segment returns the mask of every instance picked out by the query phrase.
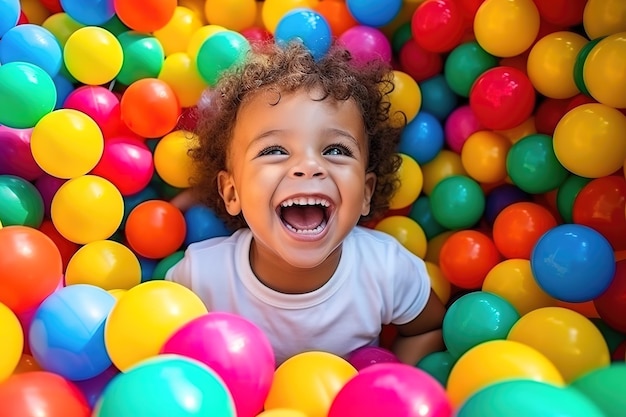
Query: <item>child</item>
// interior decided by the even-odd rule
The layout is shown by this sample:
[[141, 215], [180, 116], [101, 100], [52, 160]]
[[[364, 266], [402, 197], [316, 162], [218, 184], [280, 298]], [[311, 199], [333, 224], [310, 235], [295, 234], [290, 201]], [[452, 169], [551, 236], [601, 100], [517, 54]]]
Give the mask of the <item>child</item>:
[[424, 262], [404, 248], [393, 236], [357, 224], [382, 215], [388, 208], [388, 201], [398, 186], [399, 157], [396, 150], [400, 129], [390, 122], [388, 94], [393, 88], [391, 70], [381, 62], [355, 66], [348, 52], [336, 47], [316, 62], [305, 47], [296, 43], [282, 47], [271, 45], [261, 48], [241, 67], [224, 74], [217, 86], [210, 91], [199, 119], [199, 141], [191, 154], [198, 170], [193, 184], [198, 200], [215, 210], [235, 231], [231, 236], [214, 238], [189, 245], [182, 260], [169, 270], [166, 278], [190, 288], [206, 303], [208, 310], [235, 313], [255, 323], [268, 336], [279, 364], [295, 354], [312, 350], [326, 351], [344, 357], [359, 347], [377, 344], [382, 324], [395, 323], [399, 333], [393, 351], [402, 362], [414, 364], [428, 353], [444, 349], [440, 330], [445, 308], [432, 291]]

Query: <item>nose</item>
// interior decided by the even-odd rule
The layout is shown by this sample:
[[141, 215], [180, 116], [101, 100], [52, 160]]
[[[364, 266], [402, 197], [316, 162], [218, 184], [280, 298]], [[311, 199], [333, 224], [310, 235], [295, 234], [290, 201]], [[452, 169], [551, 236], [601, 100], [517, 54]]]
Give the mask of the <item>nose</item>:
[[296, 161], [296, 162], [291, 169], [291, 176], [301, 178], [322, 178], [326, 177], [327, 173], [322, 161], [321, 162], [322, 156], [310, 155], [306, 155]]

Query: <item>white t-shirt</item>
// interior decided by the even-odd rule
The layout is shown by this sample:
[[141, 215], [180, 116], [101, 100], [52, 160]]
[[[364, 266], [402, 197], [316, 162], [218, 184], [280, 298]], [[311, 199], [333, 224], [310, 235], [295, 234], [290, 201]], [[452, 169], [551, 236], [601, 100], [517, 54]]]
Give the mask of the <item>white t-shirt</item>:
[[227, 237], [217, 237], [189, 245], [183, 258], [167, 272], [166, 279], [186, 286], [199, 296], [210, 311], [228, 312], [246, 318], [258, 326], [268, 338], [274, 350], [277, 365], [294, 355], [307, 351], [325, 351], [344, 357], [357, 348], [377, 344], [382, 325], [392, 323], [401, 325], [410, 322], [424, 309], [430, 293], [430, 281], [423, 261], [405, 248], [392, 235], [358, 226], [344, 240], [340, 262], [333, 276], [324, 286], [312, 292], [301, 294], [285, 294], [270, 289], [257, 279], [249, 265], [249, 254], [252, 235], [249, 229], [244, 228]]

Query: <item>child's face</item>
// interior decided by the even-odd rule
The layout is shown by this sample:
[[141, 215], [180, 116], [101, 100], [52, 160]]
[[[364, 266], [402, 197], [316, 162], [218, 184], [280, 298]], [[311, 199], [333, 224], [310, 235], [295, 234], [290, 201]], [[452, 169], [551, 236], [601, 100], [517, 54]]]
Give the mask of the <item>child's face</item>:
[[344, 238], [357, 223], [360, 217], [369, 213], [371, 196], [375, 185], [375, 174], [366, 172], [368, 149], [364, 125], [357, 104], [351, 100], [337, 102], [330, 99], [315, 101], [320, 93], [303, 91], [281, 95], [279, 102], [277, 92], [263, 91], [251, 98], [239, 111], [233, 134], [228, 161], [228, 172], [222, 172], [219, 177], [220, 190], [228, 211], [232, 216], [242, 213], [254, 236], [255, 244], [265, 253], [270, 253], [292, 266], [299, 268], [312, 268], [320, 264], [339, 247]]

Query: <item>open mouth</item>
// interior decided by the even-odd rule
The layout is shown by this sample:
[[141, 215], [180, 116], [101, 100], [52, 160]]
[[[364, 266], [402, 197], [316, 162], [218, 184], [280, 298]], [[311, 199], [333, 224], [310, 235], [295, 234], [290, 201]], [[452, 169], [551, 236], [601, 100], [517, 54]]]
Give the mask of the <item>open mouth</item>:
[[315, 235], [321, 233], [325, 228], [329, 219], [331, 203], [326, 199], [318, 197], [298, 197], [288, 199], [281, 203], [278, 209], [278, 213], [284, 225], [292, 232], [305, 235]]

